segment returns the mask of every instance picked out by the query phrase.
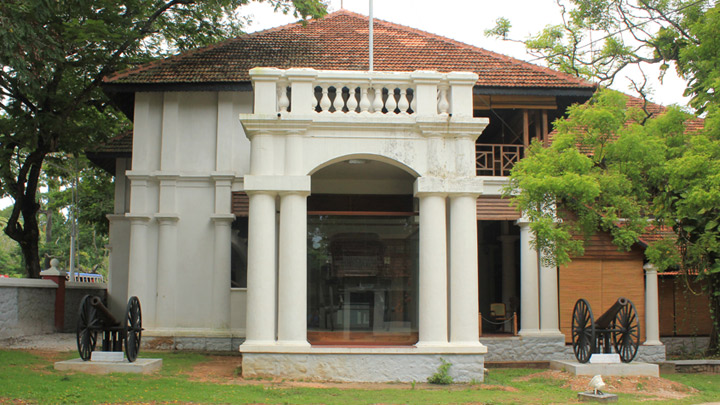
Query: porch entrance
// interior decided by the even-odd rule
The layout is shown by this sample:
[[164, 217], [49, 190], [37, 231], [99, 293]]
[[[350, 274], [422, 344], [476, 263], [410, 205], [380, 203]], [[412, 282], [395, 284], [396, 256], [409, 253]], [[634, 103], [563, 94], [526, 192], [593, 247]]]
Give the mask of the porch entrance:
[[482, 317], [481, 336], [508, 336], [517, 332], [515, 325], [519, 327], [520, 299], [520, 259], [519, 228], [513, 221], [482, 220], [478, 222], [478, 260], [479, 282], [479, 312]]
[[[308, 198], [307, 283], [307, 340], [314, 345], [414, 345], [418, 339], [418, 300], [419, 226], [415, 200], [411, 193], [413, 177], [403, 170], [381, 162], [364, 160], [362, 164], [339, 162], [320, 170], [312, 176], [313, 192]], [[371, 191], [384, 191], [388, 194], [375, 194]]]

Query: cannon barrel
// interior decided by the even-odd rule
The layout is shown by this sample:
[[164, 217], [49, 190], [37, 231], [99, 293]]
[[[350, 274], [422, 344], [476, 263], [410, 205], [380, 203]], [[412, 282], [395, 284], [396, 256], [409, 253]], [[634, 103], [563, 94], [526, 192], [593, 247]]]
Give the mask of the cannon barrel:
[[612, 306], [595, 321], [595, 325], [597, 329], [608, 329], [618, 313], [624, 306], [628, 304], [629, 300], [621, 296]]
[[100, 298], [96, 296], [93, 296], [90, 301], [91, 305], [97, 309], [102, 315], [109, 325], [107, 326], [116, 326], [120, 324], [120, 323], [110, 312], [103, 304]]

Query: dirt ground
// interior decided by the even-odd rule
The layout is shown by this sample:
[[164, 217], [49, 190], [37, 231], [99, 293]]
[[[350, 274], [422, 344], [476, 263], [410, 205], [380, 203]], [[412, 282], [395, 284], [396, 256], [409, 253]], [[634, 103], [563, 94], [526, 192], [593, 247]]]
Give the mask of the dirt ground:
[[[413, 389], [412, 384], [402, 383], [344, 383], [291, 381], [266, 379], [262, 380], [246, 380], [240, 377], [241, 363], [240, 357], [234, 356], [211, 356], [209, 361], [196, 365], [189, 375], [192, 380], [222, 384], [258, 384], [271, 385], [279, 387], [297, 387], [359, 389]], [[643, 377], [602, 377], [607, 386], [605, 391], [612, 393], [626, 393], [644, 395], [650, 400], [663, 400], [682, 399], [697, 392], [692, 388], [663, 378]], [[541, 378], [560, 381], [564, 382], [563, 386], [578, 392], [589, 391], [590, 376], [574, 376], [567, 372], [551, 370], [540, 371], [518, 379], [516, 381], [526, 381], [536, 378]], [[415, 384], [415, 388], [448, 390], [448, 386], [443, 386], [422, 383]], [[513, 387], [483, 384], [481, 388], [498, 390], [517, 391]], [[450, 387], [457, 389], [466, 389], [467, 385], [457, 385]], [[493, 368], [488, 372], [492, 374]]]

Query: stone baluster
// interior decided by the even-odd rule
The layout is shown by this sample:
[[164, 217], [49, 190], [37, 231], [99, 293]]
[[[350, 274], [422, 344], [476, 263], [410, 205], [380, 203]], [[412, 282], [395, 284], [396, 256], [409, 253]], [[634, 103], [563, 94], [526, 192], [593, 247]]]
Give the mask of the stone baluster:
[[322, 95], [320, 101], [321, 112], [329, 112], [329, 109], [332, 104], [331, 103], [328, 93], [330, 86], [331, 85], [326, 84], [325, 85], [321, 85], [322, 93]]
[[278, 104], [279, 112], [288, 112], [288, 108], [290, 105], [290, 101], [288, 97], [287, 83], [283, 81], [278, 83]]
[[371, 103], [368, 96], [368, 86], [366, 85], [362, 85], [361, 88], [361, 97], [359, 105], [360, 107], [361, 113], [368, 113], [371, 106]]
[[374, 95], [372, 103], [372, 112], [381, 113], [384, 105], [382, 98], [382, 86], [380, 85], [373, 85]]
[[413, 89], [413, 93], [412, 100], [410, 103], [410, 108], [412, 109], [413, 113], [417, 113], [417, 89]]
[[348, 88], [348, 99], [346, 105], [347, 103], [348, 112], [352, 112], [352, 113], [356, 112], [356, 109], [358, 105], [358, 102], [356, 98], [356, 87], [354, 86], [349, 85]]
[[392, 86], [388, 86], [388, 96], [385, 104], [385, 108], [386, 108], [388, 113], [390, 114], [394, 114], [397, 106], [397, 103], [395, 99], [395, 85], [390, 85]]
[[446, 86], [440, 86], [438, 90], [438, 113], [444, 115], [448, 114], [450, 106], [448, 100], [447, 94], [447, 90], [448, 90]]
[[405, 87], [401, 87], [400, 90], [400, 95], [397, 106], [400, 111], [400, 114], [407, 114], [410, 104], [408, 101], [407, 95], [407, 91]]
[[341, 84], [336, 84], [334, 85], [335, 89], [335, 97], [332, 104], [334, 109], [336, 113], [338, 112], [342, 112], [344, 104], [343, 95], [343, 85]]

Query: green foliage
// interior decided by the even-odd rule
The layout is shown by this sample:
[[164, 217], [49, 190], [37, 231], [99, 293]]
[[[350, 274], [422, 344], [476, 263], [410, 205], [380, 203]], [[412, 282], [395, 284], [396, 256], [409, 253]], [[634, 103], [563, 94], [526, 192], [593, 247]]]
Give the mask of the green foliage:
[[449, 368], [451, 367], [451, 363], [448, 362], [441, 358], [441, 364], [438, 368], [437, 372], [432, 375], [433, 376], [428, 377], [428, 382], [432, 384], [447, 385], [453, 383], [453, 377], [449, 375]]
[[[8, 0], [0, 3], [0, 85], [0, 196], [12, 196], [16, 202], [5, 226], [5, 233], [21, 246], [28, 276], [38, 278], [40, 268], [38, 250], [40, 232], [37, 216], [40, 209], [38, 189], [46, 158], [52, 154], [80, 156], [83, 150], [128, 129], [129, 123], [111, 103], [100, 87], [103, 81], [112, 72], [132, 67], [168, 53], [210, 44], [242, 32], [243, 22], [239, 9], [250, 0], [129, 0], [120, 2], [107, 0], [78, 1]], [[278, 11], [304, 17], [319, 17], [325, 13], [325, 4], [320, 0], [258, 0], [268, 2]], [[84, 212], [99, 211], [93, 207], [85, 207]]]
[[625, 96], [616, 92], [605, 90], [597, 92], [587, 104], [570, 107], [567, 118], [556, 122], [557, 137], [550, 148], [534, 145], [512, 171], [507, 195], [514, 195], [517, 205], [531, 221], [536, 234], [535, 247], [544, 253], [546, 261], [559, 264], [569, 263], [571, 256], [583, 254], [583, 241], [597, 232], [608, 232], [619, 249], [630, 249], [648, 229], [666, 228], [666, 237], [650, 243], [646, 250], [646, 257], [661, 270], [675, 268], [698, 274], [698, 279], [707, 279], [705, 292], [711, 297], [711, 313], [718, 313], [720, 306], [720, 172], [720, 144], [714, 117], [705, 122], [706, 129], [691, 133], [686, 130], [686, 123], [690, 116], [676, 108], [669, 108], [664, 114], [648, 118], [639, 111], [625, 108]]
[[490, 29], [484, 31], [485, 36], [493, 36], [502, 37], [504, 40], [507, 36], [511, 28], [511, 22], [507, 18], [501, 17], [495, 20], [496, 26]]
[[[720, 77], [720, 3], [709, 0], [644, 0], [639, 2], [631, 0], [558, 0], [558, 5], [563, 17], [563, 24], [547, 27], [528, 39], [520, 41], [525, 43], [529, 53], [541, 58], [552, 68], [609, 86], [613, 83], [618, 74], [630, 65], [659, 64], [662, 74], [674, 64], [678, 74], [689, 82], [685, 94], [692, 97], [691, 105], [700, 113], [718, 104]], [[497, 28], [485, 31], [488, 36], [506, 36], [510, 26], [506, 24], [507, 29], [501, 30]], [[636, 84], [637, 88], [645, 91], [645, 84]]]

